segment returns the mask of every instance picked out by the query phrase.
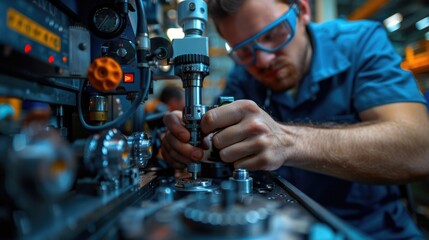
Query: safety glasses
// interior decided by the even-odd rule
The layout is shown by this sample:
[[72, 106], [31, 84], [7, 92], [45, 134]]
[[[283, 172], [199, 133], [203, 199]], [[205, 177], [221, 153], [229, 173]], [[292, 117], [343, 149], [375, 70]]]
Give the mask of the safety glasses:
[[292, 4], [289, 10], [284, 14], [261, 30], [261, 31], [247, 39], [239, 43], [230, 49], [229, 54], [236, 63], [246, 66], [253, 64], [256, 58], [256, 50], [260, 50], [266, 52], [275, 52], [284, 47], [293, 39], [296, 28], [296, 20], [299, 14], [298, 6], [296, 4]]

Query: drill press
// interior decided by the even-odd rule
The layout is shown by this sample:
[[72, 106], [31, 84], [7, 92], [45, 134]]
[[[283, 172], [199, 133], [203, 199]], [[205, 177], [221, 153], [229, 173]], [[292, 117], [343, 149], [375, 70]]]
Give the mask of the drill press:
[[[191, 135], [190, 144], [197, 147], [201, 146], [203, 136], [201, 132], [200, 122], [208, 107], [202, 104], [202, 97], [201, 93], [204, 77], [209, 74], [208, 38], [203, 35], [207, 21], [207, 4], [202, 0], [187, 0], [178, 4], [178, 21], [186, 36], [182, 39], [174, 39], [172, 43], [174, 51], [174, 73], [182, 79], [184, 90], [185, 88], [185, 107], [183, 111], [183, 120]], [[198, 174], [202, 171], [200, 163], [193, 163], [188, 165], [188, 172], [192, 173], [192, 177], [188, 179], [179, 179], [176, 185], [179, 189], [194, 191], [201, 188], [206, 189], [206, 187], [210, 188], [211, 184], [211, 180], [198, 178]]]

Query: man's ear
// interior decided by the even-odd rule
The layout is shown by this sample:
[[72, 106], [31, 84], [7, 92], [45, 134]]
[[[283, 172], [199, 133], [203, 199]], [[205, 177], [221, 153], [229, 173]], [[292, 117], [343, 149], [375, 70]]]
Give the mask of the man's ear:
[[309, 5], [308, 0], [299, 0], [300, 20], [304, 21], [305, 25], [309, 23], [311, 20], [311, 9]]

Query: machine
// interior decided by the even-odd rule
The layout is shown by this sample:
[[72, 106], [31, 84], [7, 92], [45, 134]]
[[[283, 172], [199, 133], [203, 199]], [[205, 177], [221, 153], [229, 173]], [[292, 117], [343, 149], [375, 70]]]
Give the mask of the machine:
[[[154, 79], [175, 79], [182, 82], [185, 93], [186, 105], [183, 111], [183, 119], [191, 135], [190, 145], [200, 146], [202, 136], [199, 124], [204, 114], [215, 106], [203, 106], [202, 101], [202, 83], [210, 70], [209, 39], [205, 35], [207, 20], [207, 6], [203, 0], [185, 0], [177, 4], [169, 1], [134, 0], [6, 0], [0, 2], [0, 67], [0, 155], [0, 219], [2, 239], [261, 239], [361, 239], [365, 236], [330, 213], [275, 173], [265, 172], [249, 172], [245, 169], [234, 169], [220, 160], [218, 152], [214, 148], [208, 159], [200, 164], [189, 164], [186, 175], [180, 176], [157, 157], [163, 126], [159, 123], [165, 113], [149, 114], [144, 113], [145, 101], [151, 93]], [[168, 41], [159, 30], [162, 23], [163, 9], [173, 6], [178, 11], [178, 22], [185, 34], [185, 38]], [[174, 69], [169, 76], [158, 77], [160, 65], [169, 65]], [[219, 105], [235, 101], [230, 96], [220, 97]]]

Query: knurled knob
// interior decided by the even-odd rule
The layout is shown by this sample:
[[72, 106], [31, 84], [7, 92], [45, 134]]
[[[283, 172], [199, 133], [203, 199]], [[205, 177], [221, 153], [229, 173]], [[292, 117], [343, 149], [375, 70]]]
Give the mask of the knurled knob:
[[107, 57], [102, 57], [94, 60], [88, 69], [88, 79], [91, 84], [96, 90], [101, 91], [111, 91], [115, 90], [120, 83], [122, 79], [123, 74], [122, 70], [120, 66], [113, 58]]
[[199, 54], [183, 54], [185, 55], [180, 55], [176, 57], [175, 56], [174, 62], [175, 66], [183, 64], [203, 64], [209, 66], [210, 64], [210, 60], [208, 56]]

